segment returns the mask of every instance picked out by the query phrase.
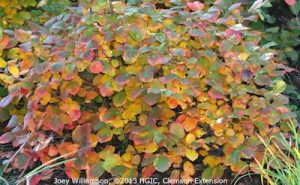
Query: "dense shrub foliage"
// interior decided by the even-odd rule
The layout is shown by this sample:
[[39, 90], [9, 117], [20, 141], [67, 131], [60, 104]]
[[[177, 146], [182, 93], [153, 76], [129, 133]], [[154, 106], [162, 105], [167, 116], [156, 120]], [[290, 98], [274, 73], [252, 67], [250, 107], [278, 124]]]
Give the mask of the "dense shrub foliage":
[[[260, 30], [263, 32], [261, 45], [269, 46], [278, 50], [278, 56], [282, 62], [287, 64], [290, 66], [299, 70], [300, 66], [299, 64], [300, 60], [299, 58], [300, 34], [300, 21], [299, 17], [300, 9], [300, 1], [292, 0], [287, 0], [283, 1], [279, 0], [271, 0], [268, 2], [262, 3], [262, 6], [255, 11], [260, 12], [260, 21], [252, 22], [249, 26], [256, 30]], [[285, 75], [285, 81], [288, 82], [287, 87], [284, 93], [290, 97], [291, 101], [289, 106], [291, 110], [297, 114], [297, 119], [299, 123], [300, 119], [300, 94], [298, 90], [300, 86], [299, 79], [300, 81], [300, 76], [299, 72], [295, 71], [289, 74]]]
[[[234, 172], [246, 172], [255, 157], [260, 160], [263, 155], [263, 148], [259, 143], [256, 132], [265, 137], [278, 132], [288, 130], [284, 122], [293, 115], [285, 106], [288, 102], [288, 98], [280, 93], [285, 89], [285, 83], [276, 79], [292, 69], [280, 64], [273, 50], [259, 46], [261, 34], [244, 26], [245, 21], [254, 21], [258, 16], [247, 14], [238, 2], [228, 7], [227, 2], [217, 1], [209, 7], [199, 2], [168, 4], [164, 5], [156, 3], [127, 4], [117, 1], [110, 4], [98, 0], [93, 6], [87, 2], [47, 21], [43, 26], [33, 23], [28, 24], [28, 28], [5, 31], [0, 46], [3, 52], [0, 62], [0, 79], [8, 88], [9, 94], [0, 101], [1, 110], [6, 110], [12, 117], [5, 126], [5, 132], [0, 138], [1, 145], [9, 143], [15, 148], [23, 144], [29, 133], [31, 133], [29, 140], [15, 157], [9, 170], [14, 169], [23, 170], [40, 162], [44, 163], [57, 156], [76, 157], [77, 160], [65, 164], [65, 172], [70, 177], [79, 177], [81, 171], [85, 171], [88, 178], [98, 178], [108, 171], [112, 176], [133, 177], [149, 177], [158, 171], [162, 173], [169, 170], [172, 177], [191, 178], [204, 165], [203, 178], [221, 178], [227, 168]], [[13, 152], [9, 151], [1, 153], [7, 158], [12, 157]], [[27, 105], [21, 110], [16, 110], [15, 105]]]
[[43, 23], [49, 18], [49, 16], [62, 13], [66, 8], [72, 5], [69, 0], [37, 0], [4, 0], [0, 2], [0, 28], [18, 28], [26, 25], [23, 24], [27, 21], [33, 21]]

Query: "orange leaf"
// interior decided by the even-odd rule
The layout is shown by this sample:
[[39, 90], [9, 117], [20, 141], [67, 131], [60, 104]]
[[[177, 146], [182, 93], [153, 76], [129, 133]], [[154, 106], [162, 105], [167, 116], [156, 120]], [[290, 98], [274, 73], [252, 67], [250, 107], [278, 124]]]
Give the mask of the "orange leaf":
[[74, 156], [77, 151], [79, 147], [79, 145], [78, 144], [74, 144], [70, 142], [65, 142], [61, 143], [60, 145], [58, 145], [57, 149], [58, 147], [58, 151], [60, 155], [64, 155], [68, 154], [69, 155], [65, 157], [67, 158], [73, 156]]
[[48, 150], [48, 155], [50, 156], [54, 156], [58, 154], [58, 150], [56, 146], [51, 145]]
[[80, 171], [74, 168], [70, 167], [65, 167], [65, 172], [70, 179], [75, 179], [80, 177]]
[[194, 175], [195, 173], [195, 169], [193, 165], [190, 161], [186, 161], [183, 165], [183, 168], [184, 172], [185, 172], [189, 175]]
[[184, 120], [183, 124], [184, 128], [187, 132], [193, 130], [195, 128], [196, 128], [198, 120], [195, 118], [188, 117]]
[[220, 162], [221, 162], [219, 158], [212, 156], [206, 156], [203, 160], [203, 162], [206, 166], [207, 164], [211, 167], [214, 167], [220, 164]]

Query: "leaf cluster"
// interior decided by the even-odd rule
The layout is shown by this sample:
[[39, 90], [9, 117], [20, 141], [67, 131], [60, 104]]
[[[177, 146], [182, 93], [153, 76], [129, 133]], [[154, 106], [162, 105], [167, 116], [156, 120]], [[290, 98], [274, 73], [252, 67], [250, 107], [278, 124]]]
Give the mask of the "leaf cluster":
[[10, 108], [12, 116], [5, 126], [5, 132], [0, 138], [0, 144], [10, 144], [14, 147], [20, 146], [24, 140], [24, 136], [31, 132], [31, 137], [22, 151], [15, 158], [10, 168], [24, 170], [38, 160], [45, 163], [53, 158], [71, 153], [76, 160], [65, 163], [65, 172], [71, 178], [79, 177], [82, 170], [86, 172], [88, 178], [96, 179], [106, 172], [119, 177], [151, 177], [156, 171], [161, 173], [171, 170], [171, 178], [191, 179], [201, 165], [207, 166], [202, 174], [203, 178], [222, 178], [225, 168], [229, 168], [234, 172], [247, 172], [249, 164], [253, 164], [253, 159], [263, 155], [256, 132], [264, 137], [289, 129], [283, 124], [279, 124], [294, 116], [286, 107], [289, 101], [287, 97], [281, 94], [285, 87], [285, 83], [275, 79], [292, 70], [280, 63], [274, 50], [259, 45], [262, 33], [245, 27], [245, 21], [256, 20], [256, 16], [245, 14], [241, 2], [227, 6], [227, 1], [212, 2], [209, 6], [196, 1], [187, 3], [183, 2], [166, 3], [166, 7], [162, 8], [157, 3], [125, 4], [120, 1], [115, 1], [110, 5], [103, 1], [97, 1], [92, 4], [88, 2], [50, 19], [44, 25], [32, 24], [26, 28], [5, 32], [0, 44], [3, 53], [0, 62], [0, 79], [6, 86], [9, 92], [0, 102], [1, 111], [22, 99], [26, 105], [23, 111]]

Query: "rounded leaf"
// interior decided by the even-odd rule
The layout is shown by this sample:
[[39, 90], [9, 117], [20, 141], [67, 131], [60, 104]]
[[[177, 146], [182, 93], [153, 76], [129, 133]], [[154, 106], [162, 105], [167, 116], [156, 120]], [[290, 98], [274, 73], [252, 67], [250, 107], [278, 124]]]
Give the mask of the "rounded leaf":
[[182, 125], [178, 123], [172, 123], [170, 127], [170, 133], [172, 134], [179, 139], [181, 139], [185, 137], [185, 133], [184, 129]]
[[283, 92], [286, 88], [286, 83], [284, 81], [280, 80], [281, 81], [277, 81], [273, 87], [273, 91], [275, 94], [279, 94]]
[[171, 163], [168, 158], [162, 155], [161, 155], [157, 157], [156, 158], [153, 163], [154, 166], [157, 171], [161, 172], [161, 173], [166, 171], [170, 168], [171, 164]]

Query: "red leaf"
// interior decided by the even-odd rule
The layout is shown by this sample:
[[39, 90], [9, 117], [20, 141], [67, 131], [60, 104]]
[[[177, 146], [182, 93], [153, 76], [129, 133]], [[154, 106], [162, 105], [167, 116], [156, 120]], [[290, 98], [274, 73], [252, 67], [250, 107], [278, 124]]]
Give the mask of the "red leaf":
[[285, 0], [286, 3], [290, 6], [294, 6], [296, 4], [296, 0]]
[[284, 114], [290, 112], [289, 109], [288, 109], [284, 107], [276, 107], [275, 109], [282, 114]]
[[7, 44], [8, 46], [9, 40], [9, 38], [6, 34], [1, 41], [0, 44], [0, 50], [4, 50], [2, 49], [6, 48]]
[[154, 166], [152, 165], [150, 165], [148, 166], [144, 168], [143, 167], [142, 174], [142, 178], [148, 178], [152, 176], [156, 170]]
[[13, 133], [9, 132], [5, 133], [4, 134], [0, 136], [0, 144], [5, 144], [11, 142], [15, 137], [15, 135]]
[[101, 62], [93, 62], [90, 66], [90, 68], [89, 68], [91, 72], [91, 73], [96, 74], [98, 74], [103, 71], [103, 66]]
[[34, 176], [30, 178], [30, 183], [28, 184], [33, 185], [38, 185], [41, 179], [40, 175], [34, 175]]
[[211, 98], [218, 99], [223, 99], [224, 97], [221, 93], [217, 92], [214, 90], [210, 90], [208, 93], [208, 94]]
[[47, 91], [46, 86], [42, 85], [43, 86], [39, 86], [35, 91], [35, 95], [38, 97], [42, 97], [46, 95], [47, 93]]
[[194, 1], [196, 2], [191, 2], [187, 3], [188, 8], [193, 11], [197, 11], [203, 9], [204, 8], [204, 4], [198, 1]]
[[81, 114], [81, 111], [79, 110], [73, 110], [70, 112], [70, 116], [72, 120], [72, 121], [76, 121], [80, 118]]

